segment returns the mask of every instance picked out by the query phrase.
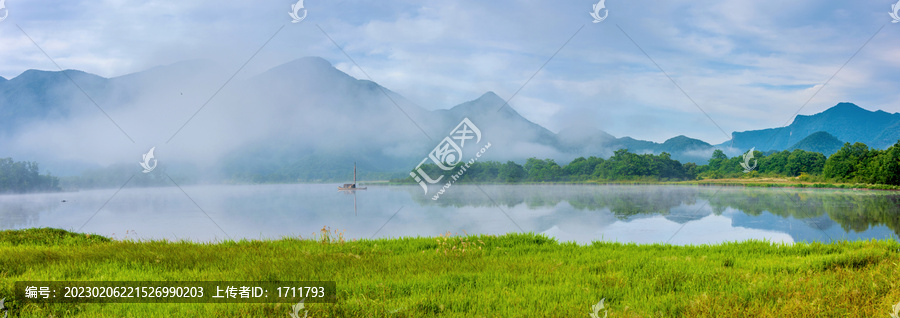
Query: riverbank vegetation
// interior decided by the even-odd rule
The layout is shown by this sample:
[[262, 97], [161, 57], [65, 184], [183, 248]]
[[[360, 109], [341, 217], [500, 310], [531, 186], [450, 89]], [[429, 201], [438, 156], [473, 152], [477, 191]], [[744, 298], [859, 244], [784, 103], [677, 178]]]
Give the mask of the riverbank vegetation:
[[[560, 165], [551, 159], [530, 158], [523, 165], [510, 161], [503, 163], [492, 161], [477, 162], [466, 167], [458, 182], [489, 182], [504, 183], [537, 182], [689, 182], [708, 181], [719, 184], [752, 184], [770, 186], [783, 186], [787, 183], [801, 186], [818, 184], [822, 187], [837, 187], [897, 189], [900, 184], [900, 142], [884, 150], [872, 149], [862, 143], [846, 144], [837, 152], [826, 158], [823, 154], [801, 150], [764, 152], [754, 151], [752, 159], [745, 161], [743, 156], [728, 157], [720, 150], [715, 150], [707, 164], [681, 163], [667, 153], [655, 154], [636, 154], [624, 149], [617, 150], [610, 158], [580, 157], [565, 165]], [[445, 172], [436, 165], [430, 163], [422, 165], [423, 171], [432, 176], [438, 176]], [[398, 183], [415, 183], [412, 177], [391, 180]], [[748, 174], [742, 164], [747, 164], [751, 169]], [[782, 180], [778, 182], [768, 182], [764, 180]], [[714, 180], [731, 180], [727, 182], [718, 182]]]
[[893, 241], [776, 244], [758, 241], [695, 246], [649, 245], [597, 242], [587, 245], [560, 242], [535, 234], [467, 235], [349, 241], [338, 231], [324, 229], [314, 237], [261, 241], [228, 241], [216, 243], [117, 240], [54, 229], [0, 230], [0, 298], [5, 298], [10, 317], [257, 317], [288, 316], [292, 304], [157, 304], [128, 303], [110, 304], [27, 304], [12, 296], [14, 281], [72, 280], [105, 281], [191, 280], [202, 281], [297, 281], [330, 280], [337, 283], [337, 303], [306, 303], [309, 317], [589, 317], [591, 306], [603, 299], [605, 307], [598, 315], [614, 317], [832, 316], [849, 317], [887, 317], [900, 295], [896, 280], [900, 273], [896, 263], [900, 253], [900, 243]]
[[37, 162], [15, 161], [11, 158], [0, 158], [0, 193], [20, 193], [36, 191], [60, 191], [59, 183], [59, 179], [47, 173], [42, 175], [39, 172], [39, 166]]

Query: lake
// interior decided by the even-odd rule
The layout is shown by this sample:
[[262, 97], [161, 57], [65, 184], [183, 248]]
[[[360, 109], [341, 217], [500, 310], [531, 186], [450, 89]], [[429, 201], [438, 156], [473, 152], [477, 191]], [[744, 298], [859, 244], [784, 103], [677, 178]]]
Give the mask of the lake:
[[230, 185], [112, 189], [40, 194], [0, 195], [0, 229], [50, 227], [97, 234], [118, 239], [162, 239], [206, 242], [233, 239], [276, 239], [286, 236], [310, 237], [326, 226], [343, 232], [346, 239], [410, 236], [435, 236], [449, 232], [455, 234], [503, 234], [511, 232], [543, 233], [562, 241], [573, 241], [584, 244], [594, 241], [609, 241], [643, 243], [706, 244], [753, 239], [780, 242], [886, 239], [897, 239], [900, 232], [900, 196], [897, 192], [809, 189], [629, 185], [455, 185], [437, 200], [425, 195], [418, 185], [372, 186], [355, 194], [336, 191], [337, 184], [292, 184], [288, 185]]

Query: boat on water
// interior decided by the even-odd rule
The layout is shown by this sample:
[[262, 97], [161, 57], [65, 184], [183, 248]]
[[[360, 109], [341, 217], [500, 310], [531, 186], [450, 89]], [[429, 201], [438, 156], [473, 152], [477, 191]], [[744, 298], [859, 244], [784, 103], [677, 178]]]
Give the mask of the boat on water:
[[339, 186], [337, 190], [344, 191], [367, 190], [367, 187], [357, 187], [356, 167], [356, 163], [354, 163], [354, 179], [353, 183], [343, 184], [343, 186]]

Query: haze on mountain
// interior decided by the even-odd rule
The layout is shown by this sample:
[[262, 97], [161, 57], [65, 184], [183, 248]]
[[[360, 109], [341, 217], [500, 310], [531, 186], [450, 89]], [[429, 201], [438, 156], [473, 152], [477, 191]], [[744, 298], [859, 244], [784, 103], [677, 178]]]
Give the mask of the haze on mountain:
[[[563, 164], [579, 156], [609, 157], [616, 149], [625, 148], [637, 153], [668, 153], [682, 162], [706, 163], [715, 147], [741, 153], [753, 146], [760, 150], [788, 149], [814, 133], [827, 132], [841, 141], [860, 142], [884, 148], [900, 138], [900, 114], [868, 111], [845, 102], [817, 115], [800, 116], [788, 127], [734, 133], [732, 141], [717, 146], [681, 135], [660, 143], [613, 136], [594, 126], [582, 124], [554, 133], [520, 115], [512, 104], [490, 91], [481, 96], [448, 109], [429, 110], [372, 81], [354, 78], [319, 57], [304, 57], [254, 75], [243, 74], [228, 82], [231, 74], [214, 63], [201, 60], [187, 61], [109, 79], [75, 70], [60, 72], [29, 70], [12, 79], [0, 81], [0, 157], [39, 161], [45, 169], [59, 175], [77, 175], [86, 169], [133, 165], [138, 172], [141, 155], [156, 146], [156, 158], [173, 173], [186, 172], [201, 174], [213, 180], [234, 179], [253, 182], [257, 176], [274, 176], [275, 180], [287, 182], [326, 180], [347, 177], [354, 162], [358, 163], [362, 175], [370, 179], [403, 176], [425, 158], [463, 118], [469, 118], [482, 132], [483, 143], [492, 145], [480, 160], [523, 161], [529, 157], [552, 158]], [[465, 160], [475, 155], [468, 149], [464, 149]], [[829, 145], [834, 144], [822, 135], [815, 135]]]
[[338, 171], [345, 174], [356, 160], [362, 171], [403, 173], [415, 167], [463, 118], [468, 117], [481, 129], [486, 142], [491, 142], [493, 148], [484, 158], [522, 160], [532, 156], [558, 158], [560, 154], [555, 145], [555, 134], [523, 118], [501, 98], [492, 92], [450, 109], [430, 111], [373, 82], [354, 78], [338, 70], [322, 58], [309, 57], [295, 60], [251, 77], [233, 81], [217, 92], [227, 77], [216, 65], [203, 61], [190, 61], [109, 79], [77, 71], [54, 72], [30, 70], [0, 85], [0, 125], [6, 129], [0, 133], [0, 144], [6, 155], [22, 160], [37, 160], [56, 174], [78, 174], [81, 170], [125, 163], [136, 165], [142, 153], [155, 146], [157, 159], [170, 166], [187, 165], [199, 167], [212, 174], [227, 169], [220, 177], [236, 174], [265, 174], [296, 173], [299, 166], [306, 173], [289, 181], [327, 178]]

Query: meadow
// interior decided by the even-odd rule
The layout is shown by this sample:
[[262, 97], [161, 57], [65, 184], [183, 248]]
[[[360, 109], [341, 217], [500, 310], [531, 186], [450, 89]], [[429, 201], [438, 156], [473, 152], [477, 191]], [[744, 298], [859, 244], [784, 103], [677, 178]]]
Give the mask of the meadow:
[[889, 317], [900, 297], [900, 243], [892, 241], [774, 244], [760, 240], [696, 246], [646, 245], [600, 242], [587, 245], [560, 242], [532, 233], [497, 236], [456, 234], [427, 237], [347, 241], [342, 232], [326, 228], [308, 237], [293, 237], [264, 241], [251, 240], [198, 243], [183, 241], [135, 241], [45, 228], [0, 231], [0, 298], [5, 298], [10, 317], [290, 317], [292, 304], [153, 304], [131, 303], [101, 304], [53, 304], [39, 305], [12, 298], [14, 281], [66, 280], [105, 281], [169, 281], [174, 280], [221, 281], [286, 281], [331, 280], [337, 283], [337, 303], [306, 303], [309, 317], [591, 317], [592, 307], [603, 298], [605, 307], [598, 311], [599, 317], [719, 317], [752, 316], [804, 317], [821, 316], [860, 317]]

